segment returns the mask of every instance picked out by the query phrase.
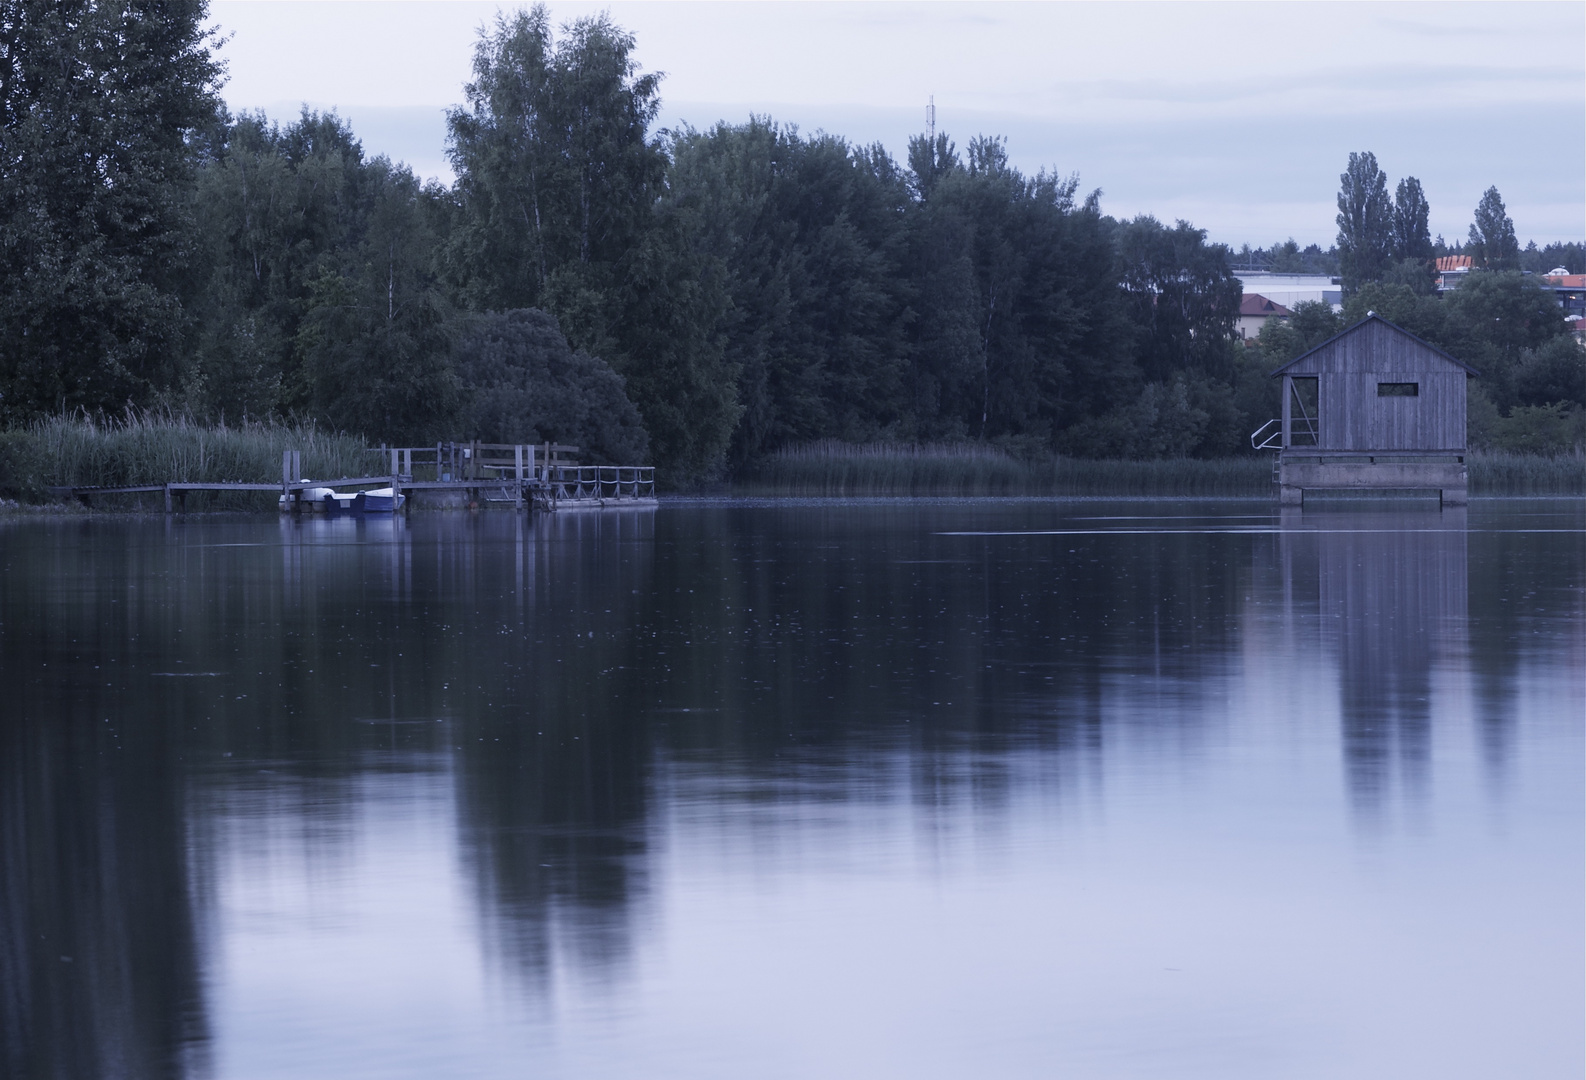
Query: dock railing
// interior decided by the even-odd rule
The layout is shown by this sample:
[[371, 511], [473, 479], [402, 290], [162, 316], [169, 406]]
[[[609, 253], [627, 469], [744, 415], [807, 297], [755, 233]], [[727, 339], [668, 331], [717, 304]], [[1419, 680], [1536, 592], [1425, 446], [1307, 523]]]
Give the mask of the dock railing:
[[558, 501], [650, 499], [655, 497], [654, 466], [641, 466], [550, 465], [544, 472], [552, 499]]
[[428, 446], [402, 447], [383, 447], [375, 452], [389, 455], [392, 472], [410, 480], [460, 483], [468, 481], [495, 482], [518, 479], [530, 480], [538, 478], [539, 471], [547, 464], [575, 464], [580, 447], [547, 442], [535, 444], [497, 444], [473, 440], [441, 442]]

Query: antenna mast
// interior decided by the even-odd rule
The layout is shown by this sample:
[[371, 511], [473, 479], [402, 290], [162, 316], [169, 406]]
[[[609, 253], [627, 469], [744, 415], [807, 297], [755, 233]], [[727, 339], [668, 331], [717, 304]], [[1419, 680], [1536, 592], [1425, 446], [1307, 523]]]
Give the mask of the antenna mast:
[[934, 95], [928, 96], [928, 104], [926, 112], [929, 142], [934, 146], [935, 140], [936, 118], [936, 110], [934, 104]]

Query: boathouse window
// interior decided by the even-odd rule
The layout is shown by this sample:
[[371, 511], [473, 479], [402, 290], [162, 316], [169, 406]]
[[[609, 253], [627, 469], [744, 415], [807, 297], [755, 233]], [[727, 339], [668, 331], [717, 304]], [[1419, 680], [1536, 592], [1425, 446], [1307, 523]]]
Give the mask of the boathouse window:
[[1418, 383], [1412, 382], [1378, 382], [1377, 387], [1377, 393], [1379, 397], [1418, 397]]

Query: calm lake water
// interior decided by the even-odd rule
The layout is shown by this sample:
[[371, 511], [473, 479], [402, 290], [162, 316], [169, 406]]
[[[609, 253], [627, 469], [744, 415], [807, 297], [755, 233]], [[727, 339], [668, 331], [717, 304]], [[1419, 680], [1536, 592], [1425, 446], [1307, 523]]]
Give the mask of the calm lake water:
[[0, 1072], [11, 1077], [586, 1077], [1579, 1078], [1583, 1070], [1583, 729], [1586, 725], [1586, 503], [1479, 501], [1467, 511], [1332, 504], [1281, 514], [1267, 502], [984, 502], [666, 504], [658, 510], [529, 519], [503, 512], [414, 515], [411, 520], [10, 519], [0, 534]]

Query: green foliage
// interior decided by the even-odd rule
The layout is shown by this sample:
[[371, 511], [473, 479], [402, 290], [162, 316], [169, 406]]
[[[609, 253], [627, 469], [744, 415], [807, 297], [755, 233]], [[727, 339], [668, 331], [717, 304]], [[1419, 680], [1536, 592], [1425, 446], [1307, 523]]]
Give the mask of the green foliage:
[[1535, 348], [1522, 351], [1515, 366], [1514, 383], [1516, 400], [1521, 404], [1531, 406], [1553, 404], [1575, 405], [1586, 408], [1586, 349], [1570, 335], [1560, 335]]
[[1393, 257], [1395, 219], [1393, 206], [1387, 192], [1386, 177], [1372, 152], [1356, 153], [1349, 154], [1347, 170], [1340, 176], [1341, 187], [1337, 199], [1338, 248], [1343, 288], [1346, 295], [1353, 293], [1364, 283], [1380, 279]]
[[313, 477], [364, 476], [373, 463], [362, 439], [328, 433], [312, 425], [251, 422], [235, 426], [202, 424], [187, 416], [129, 411], [120, 418], [95, 418], [81, 414], [40, 419], [0, 431], [0, 492], [38, 502], [46, 497], [50, 486], [125, 486], [182, 482], [279, 482], [283, 450], [301, 451], [304, 471]]
[[737, 401], [742, 410], [731, 451], [737, 464], [787, 443], [826, 434], [861, 440], [897, 423], [905, 379], [904, 323], [908, 282], [904, 269], [904, 209], [909, 197], [902, 177], [883, 152], [859, 150], [830, 135], [807, 139], [762, 117], [742, 126], [719, 125], [705, 133], [684, 129], [670, 143], [673, 165], [668, 204], [697, 225], [701, 253], [728, 283], [728, 304], [718, 327], [726, 364], [738, 372]]
[[1130, 334], [1112, 276], [1115, 249], [1095, 196], [1076, 203], [1077, 177], [1061, 178], [1044, 172], [1030, 179], [1008, 165], [1002, 140], [981, 138], [972, 141], [966, 163], [939, 160], [933, 185], [916, 175], [914, 186], [931, 189], [928, 197], [910, 207], [910, 247], [915, 317], [909, 328], [914, 431], [933, 438], [969, 435], [986, 441], [1021, 434], [1050, 445], [1055, 434], [1089, 412], [1126, 399], [1140, 384], [1129, 363]]
[[536, 307], [555, 313], [575, 345], [607, 354], [620, 312], [611, 295], [620, 287], [628, 261], [651, 224], [653, 203], [661, 191], [667, 162], [659, 142], [647, 132], [659, 106], [659, 75], [639, 75], [631, 55], [635, 40], [603, 14], [576, 20], [556, 40], [546, 6], [499, 15], [475, 46], [474, 79], [464, 88], [468, 104], [449, 113], [450, 155], [459, 176], [455, 193], [461, 207], [449, 261], [464, 302], [476, 311]]
[[1307, 265], [1300, 248], [1296, 241], [1291, 237], [1284, 242], [1272, 245], [1268, 250], [1271, 270], [1278, 273], [1298, 274], [1307, 272]]
[[341, 268], [344, 253], [356, 243], [367, 219], [366, 166], [359, 143], [338, 116], [305, 111], [284, 130], [260, 114], [244, 114], [224, 129], [200, 171], [194, 209], [204, 244], [197, 252], [205, 284], [191, 302], [197, 325], [193, 343], [194, 360], [185, 375], [183, 390], [187, 404], [201, 416], [263, 417], [311, 409], [313, 389], [303, 361], [299, 332], [311, 302], [311, 283]]
[[186, 195], [192, 177], [193, 145], [215, 121], [220, 68], [211, 55], [203, 2], [152, 5], [80, 0], [72, 3], [7, 3], [0, 28], [0, 290], [0, 415], [13, 421], [60, 408], [118, 408], [128, 401], [145, 402], [175, 383], [180, 365], [190, 241]]
[[466, 396], [466, 407], [459, 422], [462, 434], [488, 442], [509, 443], [555, 442], [580, 446], [580, 459], [595, 464], [637, 464], [647, 461], [647, 437], [637, 410], [625, 394], [623, 380], [605, 362], [569, 347], [552, 315], [530, 309], [472, 317], [457, 344], [453, 359]]
[[1414, 260], [1423, 264], [1430, 264], [1434, 258], [1432, 241], [1429, 230], [1429, 205], [1419, 180], [1414, 177], [1408, 177], [1398, 182], [1393, 207], [1393, 225], [1392, 258], [1398, 262]]
[[1141, 216], [1118, 227], [1116, 242], [1118, 257], [1117, 277], [1136, 336], [1136, 362], [1146, 377], [1160, 381], [1191, 370], [1225, 373], [1230, 358], [1232, 332], [1238, 313], [1243, 288], [1229, 268], [1229, 250], [1222, 244], [1206, 244], [1206, 233], [1181, 220], [1171, 230], [1149, 216]]
[[1520, 269], [1520, 252], [1512, 220], [1508, 217], [1504, 203], [1496, 187], [1489, 187], [1476, 207], [1474, 221], [1470, 227], [1466, 253], [1471, 255], [1476, 267], [1490, 270], [1511, 271]]
[[336, 429], [359, 432], [371, 439], [409, 445], [428, 442], [451, 426], [461, 403], [457, 379], [449, 362], [449, 307], [436, 282], [427, 256], [434, 246], [418, 182], [405, 167], [395, 168], [379, 157], [362, 173], [364, 219], [359, 237], [322, 262], [320, 274], [310, 282], [306, 308], [296, 338], [311, 410]]
[[1527, 406], [1515, 405], [1507, 415], [1495, 418], [1482, 444], [1492, 449], [1528, 454], [1556, 454], [1568, 451], [1579, 451], [1586, 443], [1586, 407], [1561, 402], [1549, 405]]
[[1532, 240], [1520, 254], [1520, 269], [1536, 274], [1546, 274], [1561, 266], [1570, 274], [1586, 274], [1586, 245], [1579, 242], [1553, 242], [1539, 248]]
[[1352, 321], [1333, 312], [1331, 305], [1321, 301], [1303, 301], [1296, 304], [1288, 321], [1268, 319], [1257, 337], [1257, 347], [1262, 362], [1270, 372], [1293, 360], [1339, 333]]
[[[1355, 324], [1372, 312], [1437, 346], [1447, 349], [1447, 305], [1435, 295], [1427, 295], [1406, 284], [1372, 282], [1364, 285], [1345, 301], [1340, 329]], [[1456, 358], [1465, 359], [1455, 352]]]
[[1486, 272], [1470, 274], [1460, 287], [1442, 300], [1446, 315], [1440, 338], [1429, 338], [1481, 372], [1482, 381], [1503, 413], [1516, 403], [1516, 368], [1524, 351], [1537, 349], [1567, 334], [1567, 325], [1552, 293], [1519, 272]]
[[724, 353], [720, 326], [729, 308], [728, 287], [719, 261], [711, 256], [701, 238], [701, 216], [697, 209], [667, 200], [658, 205], [656, 222], [637, 251], [624, 300], [622, 373], [630, 397], [638, 407], [651, 440], [651, 458], [662, 486], [684, 488], [721, 478], [726, 470], [728, 448], [742, 412], [737, 396], [738, 369]]

